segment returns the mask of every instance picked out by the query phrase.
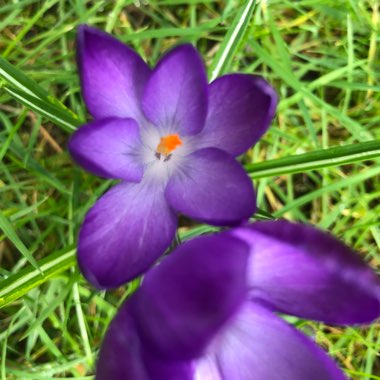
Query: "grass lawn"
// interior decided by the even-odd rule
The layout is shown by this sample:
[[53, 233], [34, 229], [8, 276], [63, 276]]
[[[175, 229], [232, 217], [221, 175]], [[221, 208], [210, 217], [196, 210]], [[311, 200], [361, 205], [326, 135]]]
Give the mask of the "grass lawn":
[[[311, 223], [334, 234], [356, 250], [375, 270], [380, 271], [380, 127], [380, 8], [377, 0], [264, 0], [260, 2], [237, 0], [139, 0], [92, 1], [84, 0], [0, 0], [0, 165], [0, 379], [43, 380], [58, 378], [92, 379], [94, 363], [104, 334], [119, 305], [138, 286], [138, 280], [114, 291], [99, 292], [87, 283], [77, 268], [75, 254], [77, 234], [84, 216], [95, 200], [113, 184], [89, 174], [74, 164], [67, 151], [67, 143], [71, 133], [89, 117], [81, 97], [75, 57], [75, 38], [77, 25], [84, 23], [110, 32], [139, 52], [153, 66], [162, 53], [176, 43], [192, 42], [202, 54], [207, 65], [210, 80], [229, 72], [255, 73], [264, 77], [277, 89], [280, 100], [275, 120], [264, 138], [241, 158], [256, 187], [258, 207], [257, 219], [272, 217]], [[290, 318], [290, 322], [314, 338], [339, 364], [349, 377], [355, 380], [380, 380], [380, 324], [365, 328], [341, 328]], [[180, 230], [183, 239], [211, 231], [211, 227], [197, 225], [183, 219]]]

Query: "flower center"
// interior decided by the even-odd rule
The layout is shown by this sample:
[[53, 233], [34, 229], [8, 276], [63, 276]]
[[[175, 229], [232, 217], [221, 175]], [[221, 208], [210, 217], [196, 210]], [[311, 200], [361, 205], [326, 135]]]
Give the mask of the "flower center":
[[160, 141], [156, 149], [156, 155], [159, 160], [162, 154], [165, 156], [165, 160], [169, 159], [172, 153], [177, 147], [182, 145], [183, 143], [178, 134], [172, 134], [161, 137]]

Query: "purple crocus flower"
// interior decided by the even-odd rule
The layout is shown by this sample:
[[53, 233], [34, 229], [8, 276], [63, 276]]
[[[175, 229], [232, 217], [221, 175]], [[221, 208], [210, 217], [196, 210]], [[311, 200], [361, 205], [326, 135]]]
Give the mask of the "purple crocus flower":
[[255, 198], [252, 182], [235, 158], [257, 142], [267, 129], [273, 117], [276, 105], [276, 93], [266, 81], [253, 75], [233, 74], [221, 77], [208, 85], [205, 69], [198, 52], [190, 45], [178, 46], [165, 55], [152, 70], [134, 51], [109, 35], [87, 26], [81, 26], [78, 32], [78, 58], [83, 98], [94, 120], [74, 133], [68, 148], [76, 162], [95, 175], [123, 181], [100, 198], [86, 216], [80, 232], [78, 246], [78, 261], [83, 274], [94, 285], [101, 288], [117, 287], [145, 271], [165, 250], [174, 238], [177, 225], [177, 214], [181, 213], [212, 225], [233, 225], [249, 218], [255, 210]]
[[282, 221], [259, 222], [216, 235], [197, 238], [182, 245], [159, 265], [147, 272], [141, 287], [123, 306], [111, 324], [102, 345], [97, 366], [96, 380], [283, 380], [344, 380], [345, 376], [332, 360], [310, 339], [289, 325], [275, 313], [279, 312], [329, 323], [345, 325], [368, 323], [380, 316], [379, 279], [369, 267], [349, 248], [328, 234], [310, 226]]

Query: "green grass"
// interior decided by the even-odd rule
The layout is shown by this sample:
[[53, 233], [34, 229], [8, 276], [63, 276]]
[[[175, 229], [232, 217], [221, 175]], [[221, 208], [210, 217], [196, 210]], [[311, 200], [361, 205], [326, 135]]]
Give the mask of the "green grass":
[[[150, 64], [154, 64], [162, 53], [174, 43], [191, 42], [202, 52], [212, 78], [227, 72], [240, 72], [261, 74], [277, 88], [280, 98], [277, 117], [262, 141], [242, 158], [256, 186], [261, 213], [301, 221], [308, 221], [330, 231], [355, 248], [374, 269], [380, 269], [380, 201], [380, 116], [379, 7], [376, 0], [307, 0], [235, 1], [159, 0], [139, 3], [125, 0], [111, 2], [79, 0], [20, 0], [16, 2], [0, 0], [0, 112], [0, 238], [0, 379], [44, 380], [56, 378], [92, 379], [93, 367], [102, 337], [118, 306], [137, 286], [136, 282], [115, 291], [97, 292], [79, 274], [75, 264], [75, 241], [82, 218], [95, 200], [112, 184], [89, 175], [73, 164], [67, 152], [66, 145], [71, 132], [87, 118], [76, 72], [74, 41], [77, 24], [86, 23], [111, 32], [136, 49]], [[299, 326], [314, 330], [318, 342], [335, 358], [353, 380], [380, 380], [380, 324], [365, 328], [340, 328], [307, 322]], [[203, 226], [180, 232], [188, 237], [210, 230]]]

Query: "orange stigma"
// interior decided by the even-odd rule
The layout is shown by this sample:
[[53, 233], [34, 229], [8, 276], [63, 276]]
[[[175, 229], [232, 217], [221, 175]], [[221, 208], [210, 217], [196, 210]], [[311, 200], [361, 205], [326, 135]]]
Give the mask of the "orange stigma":
[[157, 154], [162, 154], [166, 156], [169, 156], [177, 147], [182, 145], [183, 144], [178, 134], [170, 134], [172, 135], [167, 135], [161, 138], [156, 150]]

